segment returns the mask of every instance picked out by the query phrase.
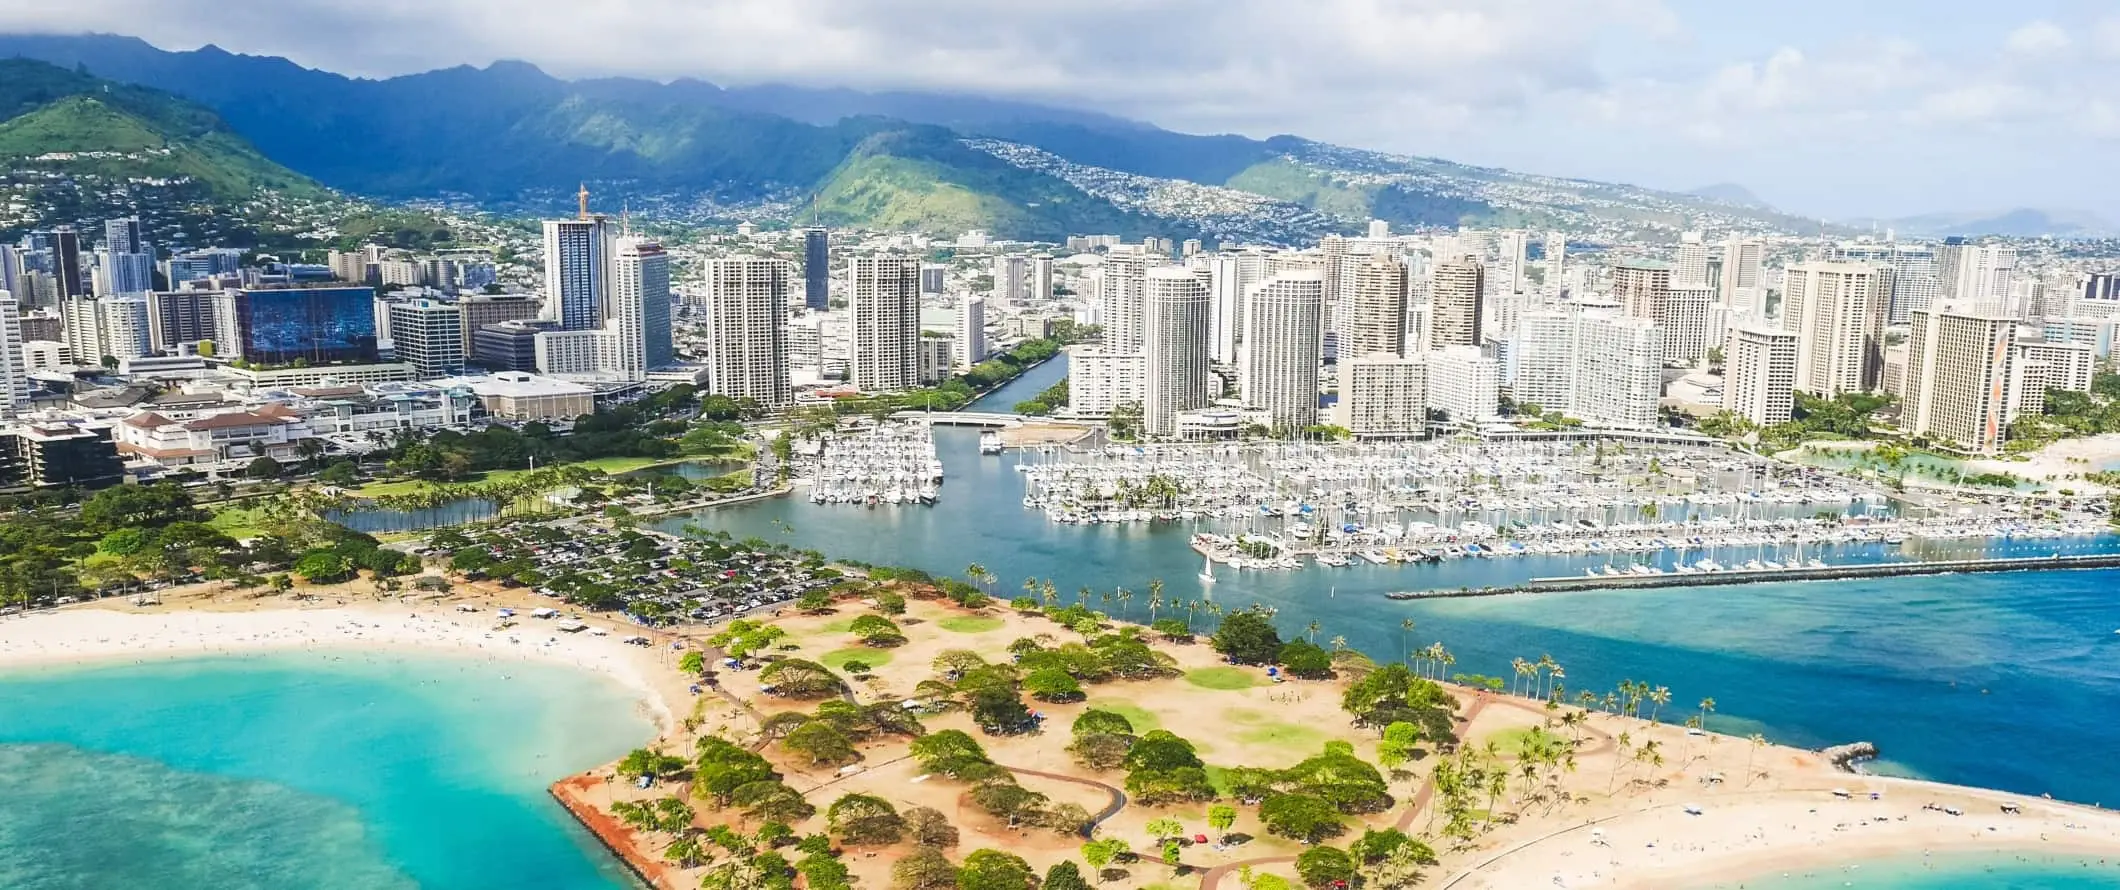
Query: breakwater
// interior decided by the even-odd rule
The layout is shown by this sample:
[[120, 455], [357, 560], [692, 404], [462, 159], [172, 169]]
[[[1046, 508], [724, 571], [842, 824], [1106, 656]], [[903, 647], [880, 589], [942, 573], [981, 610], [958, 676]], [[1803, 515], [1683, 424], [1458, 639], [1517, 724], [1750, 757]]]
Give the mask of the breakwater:
[[2075, 554], [2036, 557], [1894, 562], [1771, 569], [1740, 569], [1711, 572], [1609, 575], [1535, 578], [1518, 585], [1386, 593], [1387, 599], [1412, 600], [1499, 596], [1515, 594], [1595, 590], [1697, 587], [1806, 581], [1829, 581], [1953, 574], [1975, 574], [2032, 571], [2058, 571], [2120, 568], [2120, 554]]

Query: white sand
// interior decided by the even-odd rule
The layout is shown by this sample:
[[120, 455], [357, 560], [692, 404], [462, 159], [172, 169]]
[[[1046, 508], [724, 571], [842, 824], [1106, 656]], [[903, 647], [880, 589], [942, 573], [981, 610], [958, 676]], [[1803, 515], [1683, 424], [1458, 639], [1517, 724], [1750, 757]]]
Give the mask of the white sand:
[[304, 649], [415, 649], [447, 652], [494, 660], [538, 660], [602, 672], [633, 691], [654, 714], [660, 731], [667, 733], [674, 726], [673, 706], [684, 685], [667, 646], [644, 648], [619, 642], [637, 630], [615, 629], [607, 636], [559, 633], [551, 622], [528, 619], [506, 630], [496, 631], [493, 611], [459, 613], [447, 608], [377, 604], [315, 609], [268, 609], [253, 611], [124, 611], [99, 604], [0, 620], [0, 670], [29, 666], [77, 665]]
[[1983, 459], [1968, 462], [1968, 468], [1981, 472], [2009, 473], [2058, 488], [2066, 487], [2082, 492], [2096, 492], [2105, 490], [2080, 478], [2068, 479], [2071, 475], [2079, 477], [2120, 461], [2120, 433], [2059, 441], [2027, 456], [2030, 460]]
[[[1547, 834], [1497, 851], [1440, 886], [1457, 890], [1543, 887], [1660, 888], [1828, 870], [1876, 858], [1992, 851], [2048, 856], [2120, 856], [2120, 814], [1987, 791], [1873, 777], [1847, 776], [1854, 800], [1837, 799], [1826, 791], [1667, 790], [1635, 810]], [[1960, 817], [1922, 808], [1930, 803], [1962, 809]], [[2020, 804], [2022, 814], [2003, 814], [2002, 803]], [[1689, 803], [1702, 809], [1698, 816], [1683, 811]], [[1867, 799], [1871, 790], [1883, 792], [1882, 800]]]

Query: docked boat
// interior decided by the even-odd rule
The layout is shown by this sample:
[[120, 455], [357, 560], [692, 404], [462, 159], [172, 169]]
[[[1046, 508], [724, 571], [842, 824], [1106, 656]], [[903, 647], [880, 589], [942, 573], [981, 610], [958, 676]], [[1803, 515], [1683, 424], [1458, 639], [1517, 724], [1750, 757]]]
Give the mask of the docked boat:
[[999, 432], [994, 430], [985, 430], [980, 433], [979, 440], [979, 453], [983, 455], [997, 455], [1003, 452], [1003, 444]]

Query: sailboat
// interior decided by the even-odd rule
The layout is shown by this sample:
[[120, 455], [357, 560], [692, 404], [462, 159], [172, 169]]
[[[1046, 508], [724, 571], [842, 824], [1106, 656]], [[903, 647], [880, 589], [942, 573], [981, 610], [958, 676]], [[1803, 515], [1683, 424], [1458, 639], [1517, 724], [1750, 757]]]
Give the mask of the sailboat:
[[1215, 583], [1216, 579], [1212, 572], [1212, 561], [1211, 557], [1204, 557], [1205, 563], [1199, 577], [1203, 584], [1211, 585]]

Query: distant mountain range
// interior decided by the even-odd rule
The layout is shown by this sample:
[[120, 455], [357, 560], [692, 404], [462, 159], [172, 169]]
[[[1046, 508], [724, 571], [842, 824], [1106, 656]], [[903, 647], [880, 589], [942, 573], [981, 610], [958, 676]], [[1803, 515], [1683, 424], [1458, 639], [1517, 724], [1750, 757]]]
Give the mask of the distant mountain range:
[[[1816, 223], [1782, 214], [1730, 186], [1690, 194], [1468, 166], [1441, 160], [1351, 149], [1290, 136], [1267, 138], [1184, 134], [1094, 112], [967, 96], [766, 86], [730, 89], [691, 79], [665, 83], [623, 78], [564, 81], [521, 61], [452, 68], [380, 80], [347, 78], [277, 58], [232, 54], [214, 47], [175, 53], [123, 36], [0, 35], [0, 58], [26, 57], [121, 83], [154, 87], [217, 114], [225, 135], [256, 150], [224, 158], [226, 186], [320, 184], [378, 198], [458, 198], [505, 209], [558, 213], [568, 207], [577, 182], [588, 181], [599, 202], [704, 218], [772, 218], [889, 230], [985, 229], [997, 236], [1054, 240], [1071, 233], [1153, 234], [1244, 241], [1306, 241], [1326, 232], [1356, 232], [1372, 217], [1404, 227], [1470, 224], [1565, 228], [1594, 237], [1658, 236], [1691, 228], [1814, 231]], [[15, 139], [16, 146], [84, 145], [83, 135], [126, 128], [40, 126]], [[88, 110], [54, 112], [79, 121]]]
[[2110, 222], [2090, 212], [2080, 211], [2020, 208], [2001, 212], [1959, 213], [1938, 213], [1887, 221], [1883, 223], [1903, 235], [1923, 237], [1994, 235], [2021, 237], [2055, 236], [2062, 237], [2110, 236], [2120, 231]]

